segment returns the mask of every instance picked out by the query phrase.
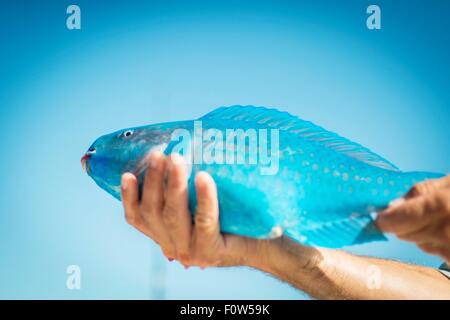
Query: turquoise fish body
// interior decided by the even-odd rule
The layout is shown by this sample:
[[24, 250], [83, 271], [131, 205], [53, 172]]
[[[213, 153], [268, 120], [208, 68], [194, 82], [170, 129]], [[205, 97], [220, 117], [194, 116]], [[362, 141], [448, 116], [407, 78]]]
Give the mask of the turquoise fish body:
[[[364, 147], [317, 126], [312, 123], [278, 110], [248, 106], [220, 107], [197, 120], [164, 123], [121, 130], [101, 137], [92, 144], [83, 160], [89, 174], [99, 186], [120, 200], [120, 177], [125, 172], [134, 172], [139, 178], [141, 185], [146, 169], [146, 156], [151, 150], [160, 149], [169, 154], [176, 151], [184, 139], [191, 147], [190, 154], [185, 153], [189, 177], [189, 203], [191, 212], [195, 212], [196, 202], [193, 178], [197, 172], [204, 170], [211, 174], [218, 187], [221, 231], [256, 238], [272, 238], [285, 235], [302, 244], [335, 248], [377, 240], [386, 239], [373, 223], [373, 213], [386, 207], [391, 201], [404, 195], [414, 184], [427, 179], [438, 178], [443, 174], [420, 172], [402, 172], [391, 163]], [[276, 146], [276, 170], [263, 174], [262, 168], [269, 168], [268, 162], [262, 163], [261, 154], [253, 154], [250, 148], [253, 140], [260, 138], [259, 133], [266, 133], [266, 144], [263, 154], [269, 154], [272, 146]], [[249, 129], [254, 130], [256, 135], [246, 137], [244, 147], [228, 146], [225, 139], [228, 130], [240, 130], [245, 133]], [[194, 160], [195, 147], [201, 146], [205, 151], [219, 145], [223, 147], [207, 154], [216, 156], [223, 148], [222, 162], [218, 163], [204, 158], [199, 161]], [[210, 129], [224, 137], [222, 146], [214, 139], [195, 140], [196, 123], [200, 122], [204, 132]], [[227, 156], [248, 160], [252, 155], [257, 161], [232, 162], [226, 163]], [[177, 139], [174, 134], [181, 129], [191, 135]], [[270, 135], [276, 129], [277, 135]]]

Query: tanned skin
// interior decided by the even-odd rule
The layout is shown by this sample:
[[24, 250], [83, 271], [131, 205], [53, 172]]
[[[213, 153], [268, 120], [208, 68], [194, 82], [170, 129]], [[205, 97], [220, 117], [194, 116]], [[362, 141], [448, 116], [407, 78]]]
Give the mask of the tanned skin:
[[[188, 196], [187, 175], [182, 157], [178, 155], [165, 156], [158, 151], [149, 156], [149, 167], [144, 183], [142, 199], [139, 200], [137, 179], [132, 173], [125, 173], [122, 178], [122, 198], [127, 222], [157, 243], [168, 260], [177, 260], [185, 266], [212, 267], [247, 266], [269, 273], [319, 299], [450, 299], [450, 280], [435, 269], [381, 259], [353, 255], [343, 251], [309, 247], [298, 244], [286, 237], [270, 240], [253, 239], [220, 232], [218, 203], [216, 186], [211, 176], [205, 172], [198, 173], [195, 178], [198, 204], [193, 225], [188, 206]], [[450, 261], [450, 177], [442, 179], [424, 183], [413, 188], [404, 199], [380, 214], [377, 223], [382, 230], [395, 233], [402, 239], [415, 242], [425, 251], [439, 255]], [[375, 266], [379, 272], [379, 285], [374, 288], [368, 285], [368, 271]]]

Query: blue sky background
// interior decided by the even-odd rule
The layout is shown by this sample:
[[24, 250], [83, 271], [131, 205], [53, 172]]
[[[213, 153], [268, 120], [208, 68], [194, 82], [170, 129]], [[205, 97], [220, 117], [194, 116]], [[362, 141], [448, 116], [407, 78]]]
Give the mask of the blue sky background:
[[[220, 105], [249, 104], [278, 107], [363, 144], [406, 170], [450, 171], [450, 143], [448, 126], [450, 118], [450, 38], [450, 2], [444, 1], [169, 1], [12, 1], [0, 1], [0, 125], [2, 129], [0, 169], [0, 298], [224, 298], [306, 298], [302, 293], [259, 272], [241, 268], [201, 270], [185, 270], [175, 263], [168, 263], [150, 241], [125, 224], [121, 204], [101, 190], [81, 170], [79, 158], [96, 137], [120, 128], [157, 122], [195, 118]], [[360, 254], [379, 256], [436, 267], [440, 259], [422, 253], [412, 245], [392, 239], [388, 242], [370, 244], [348, 248]], [[366, 7], [374, 2], [382, 9], [382, 31], [369, 31], [366, 27]], [[69, 31], [66, 27], [66, 7], [73, 3], [81, 6], [82, 30]], [[67, 290], [66, 285], [66, 267], [72, 264], [80, 265], [82, 274], [82, 290]]]

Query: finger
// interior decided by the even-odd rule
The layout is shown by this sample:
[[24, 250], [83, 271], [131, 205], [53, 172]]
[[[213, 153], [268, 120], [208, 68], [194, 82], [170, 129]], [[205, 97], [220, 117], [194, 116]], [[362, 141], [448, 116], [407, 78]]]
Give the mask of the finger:
[[175, 246], [176, 256], [183, 264], [189, 263], [188, 262], [190, 251], [192, 220], [188, 207], [188, 194], [187, 175], [182, 157], [177, 154], [172, 154], [168, 160], [168, 179], [163, 217], [164, 223], [167, 229], [171, 239]]
[[159, 151], [155, 151], [149, 155], [146, 175], [144, 181], [141, 203], [141, 214], [146, 227], [145, 234], [152, 238], [156, 242], [160, 245], [161, 249], [166, 257], [171, 261], [175, 255], [175, 248], [163, 221], [164, 189], [164, 183], [166, 163], [164, 155]]
[[406, 199], [417, 197], [417, 196], [429, 194], [434, 192], [440, 189], [450, 187], [450, 175], [447, 176], [439, 179], [434, 179], [426, 180], [415, 185], [411, 188], [405, 196]]
[[164, 179], [166, 162], [163, 154], [159, 151], [154, 151], [150, 156], [148, 161], [148, 165], [146, 175], [144, 180], [143, 193], [146, 195], [142, 197], [142, 204], [141, 202], [142, 209], [150, 214], [159, 216], [160, 219], [162, 219], [162, 213], [164, 198]]
[[445, 237], [444, 233], [439, 221], [437, 223], [430, 225], [424, 226], [423, 228], [402, 234], [398, 235], [398, 238], [405, 241], [415, 242], [417, 244], [424, 244], [434, 242], [440, 242], [444, 241]]
[[401, 235], [420, 229], [429, 224], [437, 217], [435, 205], [432, 197], [426, 196], [422, 196], [407, 200], [403, 203], [389, 208], [379, 214], [376, 222], [378, 226], [382, 231], [396, 233], [394, 234]]
[[197, 197], [197, 205], [195, 217], [195, 226], [196, 238], [205, 246], [207, 246], [220, 237], [219, 212], [217, 190], [213, 179], [207, 172], [200, 172], [195, 176], [195, 181]]
[[137, 178], [133, 174], [129, 173], [123, 173], [121, 180], [121, 197], [124, 208], [126, 221], [131, 225], [136, 227], [141, 226], [141, 221], [139, 212], [138, 185]]
[[435, 243], [429, 242], [427, 243], [422, 243], [417, 245], [420, 249], [428, 253], [433, 254], [437, 254], [438, 248], [439, 248]]
[[434, 243], [430, 242], [431, 243], [418, 244], [418, 247], [429, 254], [438, 255], [445, 259], [446, 261], [450, 260], [450, 248], [447, 246], [438, 243]]

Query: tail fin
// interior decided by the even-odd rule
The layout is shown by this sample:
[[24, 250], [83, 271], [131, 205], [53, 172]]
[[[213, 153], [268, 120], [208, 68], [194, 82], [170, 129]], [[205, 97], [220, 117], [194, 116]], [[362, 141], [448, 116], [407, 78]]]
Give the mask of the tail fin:
[[415, 182], [416, 183], [426, 180], [432, 179], [436, 179], [444, 177], [446, 175], [439, 173], [426, 172], [418, 171], [413, 171], [409, 172], [405, 172], [401, 174], [404, 175], [405, 178], [409, 178]]
[[398, 198], [399, 197], [403, 196], [415, 185], [426, 180], [442, 178], [444, 174], [428, 172], [414, 171], [410, 172], [404, 172], [400, 173], [401, 184], [392, 190], [392, 194], [396, 194]]
[[[376, 226], [370, 212], [358, 215], [353, 214], [346, 218], [323, 223], [316, 227], [309, 229], [293, 227], [285, 231], [285, 234], [294, 240], [305, 245], [335, 248], [375, 241], [387, 240], [381, 231]], [[398, 184], [400, 189], [391, 191], [400, 191], [400, 194], [404, 193], [415, 184], [430, 179], [442, 178], [444, 174], [425, 172], [407, 172], [405, 173], [398, 173], [401, 175], [402, 183]], [[386, 207], [390, 199], [385, 199], [386, 203], [381, 205], [373, 206], [376, 210], [380, 210]]]
[[376, 226], [371, 216], [369, 215], [362, 215], [358, 216], [331, 222], [324, 224], [317, 228], [299, 231], [295, 229], [289, 229], [285, 231], [285, 234], [294, 240], [300, 243], [311, 246], [318, 246], [332, 248], [340, 248], [346, 246], [368, 242], [377, 241], [383, 241], [387, 240], [383, 234]]

